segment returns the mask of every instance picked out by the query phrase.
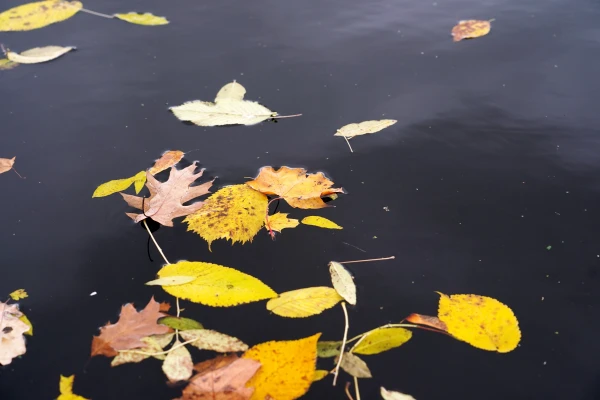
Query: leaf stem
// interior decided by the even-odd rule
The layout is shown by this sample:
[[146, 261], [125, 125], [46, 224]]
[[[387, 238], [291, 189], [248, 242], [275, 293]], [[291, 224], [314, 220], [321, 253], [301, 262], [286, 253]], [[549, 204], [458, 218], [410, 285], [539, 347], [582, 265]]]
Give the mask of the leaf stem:
[[355, 375], [354, 377], [355, 391], [356, 396], [356, 400], [361, 400], [359, 388], [358, 379]]
[[280, 116], [278, 115], [272, 118], [276, 119], [289, 118], [290, 118], [302, 116], [302, 114], [297, 114], [293, 115], [288, 115]]
[[350, 382], [346, 382], [345, 388], [345, 392], [346, 394], [349, 399], [350, 400], [354, 400], [349, 390]]
[[140, 354], [144, 355], [153, 356], [167, 354], [174, 350], [184, 346], [193, 342], [197, 340], [197, 338], [195, 338], [179, 344], [172, 347], [168, 350], [163, 351], [161, 352], [157, 352], [153, 353], [140, 351], [136, 350], [127, 350], [136, 354]]
[[372, 259], [356, 260], [341, 262], [338, 263], [342, 264], [356, 263], [365, 262], [379, 261], [386, 260], [395, 259], [395, 256], [391, 256], [389, 257], [380, 258]]
[[269, 235], [271, 236], [272, 240], [275, 240], [275, 234], [271, 227], [269, 219], [269, 207], [270, 205], [273, 201], [282, 199], [282, 197], [277, 197], [269, 201], [266, 209], [265, 220], [266, 225], [269, 231]]
[[339, 370], [343, 357], [345, 345], [346, 345], [347, 335], [349, 328], [349, 320], [345, 302], [342, 302], [341, 305], [342, 306], [345, 318], [345, 327], [343, 339], [342, 344], [340, 348], [340, 354], [334, 373], [333, 386], [335, 386], [339, 372]]
[[167, 259], [162, 250], [155, 239], [147, 224], [146, 220], [143, 220], [143, 223], [145, 227], [153, 241], [158, 250], [167, 264], [171, 264], [170, 263]]
[[105, 14], [97, 12], [83, 8], [82, 8], [78, 11], [81, 11], [93, 15], [109, 19], [113, 19], [116, 18], [112, 15]]
[[346, 141], [352, 153], [353, 153], [353, 150], [347, 137], [346, 136], [342, 136]]

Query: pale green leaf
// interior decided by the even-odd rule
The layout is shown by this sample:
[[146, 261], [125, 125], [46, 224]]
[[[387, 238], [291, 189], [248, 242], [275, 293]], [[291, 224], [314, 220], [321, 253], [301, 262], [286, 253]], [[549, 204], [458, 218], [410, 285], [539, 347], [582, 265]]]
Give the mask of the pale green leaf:
[[372, 375], [366, 363], [361, 359], [357, 356], [351, 353], [344, 353], [340, 366], [342, 369], [352, 376], [359, 378], [371, 378]]
[[350, 273], [345, 269], [343, 265], [338, 262], [332, 261], [329, 264], [329, 269], [332, 280], [333, 286], [340, 295], [351, 305], [355, 305], [357, 300], [356, 297], [356, 287], [353, 279]]
[[11, 61], [23, 64], [32, 64], [41, 63], [53, 60], [76, 48], [74, 47], [47, 46], [45, 47], [41, 47], [30, 49], [19, 54], [11, 51], [6, 51], [7, 58]]
[[180, 331], [190, 330], [203, 329], [203, 325], [195, 320], [187, 318], [167, 316], [167, 317], [160, 318], [157, 322], [158, 323]]
[[342, 341], [319, 341], [317, 344], [317, 353], [318, 357], [322, 358], [337, 357], [340, 353], [340, 348], [342, 344]]

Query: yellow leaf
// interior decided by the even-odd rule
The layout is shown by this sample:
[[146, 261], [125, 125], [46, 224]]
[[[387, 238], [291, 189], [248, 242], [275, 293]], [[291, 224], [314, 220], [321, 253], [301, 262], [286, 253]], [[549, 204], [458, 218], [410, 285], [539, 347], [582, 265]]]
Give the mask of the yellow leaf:
[[252, 189], [244, 184], [224, 187], [209, 197], [204, 203], [201, 209], [187, 216], [184, 221], [188, 224], [188, 229], [195, 232], [208, 242], [210, 250], [211, 243], [217, 239], [229, 239], [233, 244], [237, 242], [243, 243], [251, 241], [263, 226], [268, 203], [266, 195]]
[[7, 58], [12, 61], [23, 64], [34, 64], [46, 62], [53, 60], [75, 49], [74, 47], [48, 46], [43, 47], [39, 47], [26, 50], [19, 54], [11, 51], [6, 51]]
[[155, 16], [150, 13], [144, 13], [144, 14], [133, 12], [128, 13], [114, 14], [115, 17], [122, 20], [135, 24], [148, 26], [165, 25], [170, 22], [164, 17]]
[[380, 131], [396, 123], [396, 120], [372, 120], [370, 121], [366, 121], [359, 123], [354, 123], [346, 125], [339, 129], [337, 131], [333, 136], [342, 136], [350, 139], [356, 136], [375, 133]]
[[317, 216], [309, 216], [304, 218], [301, 222], [306, 225], [310, 225], [329, 229], [343, 229], [342, 227], [331, 221], [325, 218]]
[[299, 398], [307, 392], [314, 378], [317, 355], [316, 354], [316, 344], [321, 334], [319, 333], [312, 336], [298, 340], [290, 341], [271, 341], [254, 346], [245, 353], [242, 358], [255, 360], [261, 363], [261, 367], [258, 371], [247, 383], [247, 387], [254, 387], [255, 390], [250, 400], [263, 400], [270, 397], [279, 400], [291, 400]]
[[464, 20], [452, 28], [452, 32], [453, 40], [456, 42], [465, 39], [475, 38], [480, 37], [486, 35], [490, 32], [491, 28], [491, 21], [477, 20]]
[[146, 285], [153, 286], [173, 286], [185, 284], [193, 281], [198, 277], [194, 276], [169, 276], [165, 278], [156, 279], [152, 281], [147, 282]]
[[[287, 218], [288, 213], [277, 213], [268, 217], [269, 224], [272, 230], [275, 231], [281, 232], [282, 229], [289, 228], [294, 228], [299, 225], [299, 221], [296, 219], [291, 219]], [[268, 230], [267, 226], [264, 227]]]
[[29, 326], [29, 330], [23, 333], [30, 336], [33, 336], [33, 326], [32, 324], [25, 314], [18, 318], [27, 325]]
[[0, 31], [26, 31], [41, 28], [51, 24], [65, 20], [76, 14], [82, 7], [82, 3], [78, 1], [71, 1], [73, 2], [54, 0], [35, 2], [26, 4], [12, 8], [0, 14]]
[[124, 191], [137, 181], [139, 182], [141, 174], [144, 174], [144, 180], [145, 178], [145, 171], [140, 171], [139, 173], [131, 177], [122, 179], [114, 180], [104, 183], [97, 187], [92, 196], [93, 197], [103, 197], [119, 192]]
[[181, 261], [175, 264], [169, 264], [163, 267], [158, 273], [159, 278], [165, 278], [171, 276], [196, 276], [194, 281], [180, 285], [162, 287], [166, 292], [176, 297], [211, 306], [220, 307], [227, 307], [272, 298], [278, 295], [274, 291], [259, 280], [232, 268], [210, 263]]
[[349, 304], [354, 305], [356, 304], [356, 287], [354, 283], [353, 279], [350, 273], [344, 268], [342, 264], [338, 262], [333, 261], [329, 263], [329, 269], [332, 280], [333, 285], [336, 290]]
[[325, 370], [316, 370], [313, 376], [313, 382], [319, 381], [326, 377], [329, 373], [329, 371]]
[[18, 289], [9, 294], [9, 295], [12, 299], [16, 301], [22, 299], [27, 298], [28, 296], [27, 291], [26, 293], [25, 289]]
[[367, 355], [377, 354], [402, 345], [412, 338], [412, 332], [403, 328], [393, 328], [379, 328], [372, 331], [365, 336], [352, 351], [352, 353]]
[[9, 60], [6, 58], [2, 58], [4, 59], [0, 59], [0, 70], [8, 70], [17, 67], [19, 64]]
[[469, 294], [448, 296], [441, 293], [438, 310], [438, 318], [447, 325], [448, 332], [457, 339], [467, 342], [473, 346], [481, 349], [503, 353], [509, 352], [515, 349], [520, 341], [521, 335], [518, 325], [518, 321], [510, 308], [497, 300], [489, 297]]
[[294, 318], [300, 318], [307, 317], [319, 314], [323, 311], [334, 306], [343, 299], [335, 289], [327, 287], [311, 287], [282, 293], [276, 298], [270, 300], [267, 304], [267, 309], [280, 316]]
[[139, 193], [143, 188], [146, 182], [147, 177], [146, 172], [147, 171], [141, 171], [133, 177], [134, 179], [134, 187], [136, 194], [140, 194]]
[[55, 400], [89, 400], [81, 396], [72, 393], [74, 380], [75, 376], [74, 375], [67, 377], [60, 375], [60, 381], [59, 385], [60, 393], [59, 397]]

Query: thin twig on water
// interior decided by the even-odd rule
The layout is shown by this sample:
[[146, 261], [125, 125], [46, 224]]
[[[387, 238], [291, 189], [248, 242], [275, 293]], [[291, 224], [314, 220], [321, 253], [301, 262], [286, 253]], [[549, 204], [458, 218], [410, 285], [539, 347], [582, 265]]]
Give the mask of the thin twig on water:
[[167, 264], [171, 264], [170, 263], [167, 259], [162, 250], [155, 239], [147, 224], [146, 220], [143, 220], [143, 223], [145, 227], [153, 241], [158, 250]]
[[115, 17], [112, 15], [110, 15], [97, 12], [83, 8], [82, 8], [78, 11], [81, 11], [93, 15], [109, 19], [113, 19]]
[[355, 375], [354, 378], [355, 390], [356, 400], [360, 400], [361, 399], [360, 394], [358, 382], [358, 379]]
[[395, 259], [395, 255], [390, 257], [379, 258], [373, 259], [356, 260], [341, 262], [338, 263], [342, 264], [356, 263], [365, 262], [379, 261]]
[[342, 136], [346, 141], [352, 153], [353, 153], [353, 150], [347, 137], [346, 136]]
[[346, 345], [347, 335], [349, 328], [349, 320], [345, 302], [342, 302], [341, 305], [343, 309], [345, 318], [345, 327], [343, 339], [342, 344], [340, 350], [340, 354], [334, 373], [333, 386], [335, 386], [339, 372], [339, 370], [343, 357], [345, 345]]

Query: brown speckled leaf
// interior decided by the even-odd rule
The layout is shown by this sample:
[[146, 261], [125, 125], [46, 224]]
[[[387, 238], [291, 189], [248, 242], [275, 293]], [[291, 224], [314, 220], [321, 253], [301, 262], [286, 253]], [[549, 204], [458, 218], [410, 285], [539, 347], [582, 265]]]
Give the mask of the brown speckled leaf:
[[246, 351], [249, 347], [237, 338], [211, 330], [205, 329], [194, 329], [180, 332], [181, 337], [186, 341], [196, 339], [195, 341], [189, 344], [202, 350], [211, 350], [222, 353], [231, 352]]
[[175, 382], [188, 380], [192, 376], [193, 370], [193, 364], [191, 355], [185, 346], [174, 348], [182, 343], [177, 341], [173, 345], [174, 350], [170, 351], [163, 362], [162, 368], [169, 381], [173, 383]]

